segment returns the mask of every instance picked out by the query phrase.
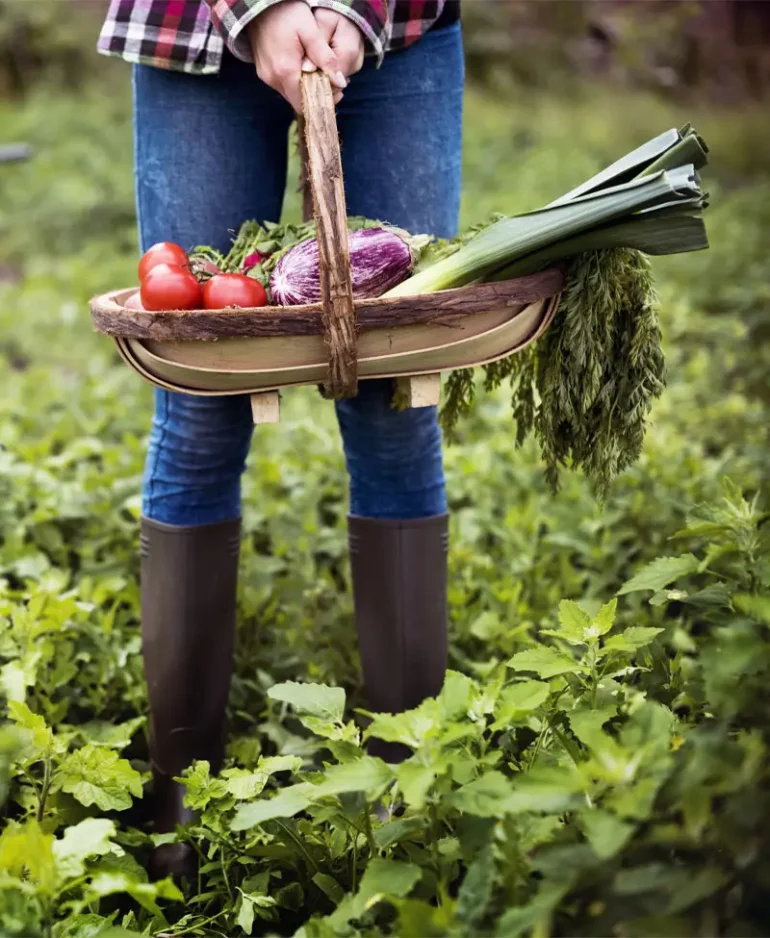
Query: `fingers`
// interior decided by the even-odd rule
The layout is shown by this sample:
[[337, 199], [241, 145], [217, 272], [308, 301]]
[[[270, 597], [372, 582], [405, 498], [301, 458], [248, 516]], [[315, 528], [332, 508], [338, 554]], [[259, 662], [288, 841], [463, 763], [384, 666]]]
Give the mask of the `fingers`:
[[314, 18], [308, 23], [303, 23], [299, 34], [299, 38], [304, 48], [306, 56], [316, 67], [325, 73], [335, 87], [342, 91], [347, 86], [347, 80], [340, 66], [337, 56], [324, 37]]
[[[302, 63], [302, 72], [304, 73], [317, 71], [318, 70], [315, 65], [307, 56]], [[339, 103], [343, 96], [343, 92], [333, 86], [333, 101], [335, 105]]]
[[333, 51], [321, 34], [310, 7], [304, 0], [284, 0], [269, 7], [252, 21], [246, 28], [252, 49], [258, 77], [283, 96], [298, 114], [302, 109], [300, 78], [304, 59], [308, 58], [314, 65], [323, 69], [337, 86], [344, 86], [346, 80], [341, 74]]
[[[312, 10], [304, 0], [284, 0], [267, 8], [246, 27], [259, 78], [282, 95], [298, 114], [302, 109], [300, 79], [302, 72], [318, 68], [328, 76], [333, 86], [335, 104], [339, 101], [347, 84], [347, 75], [358, 69], [363, 56], [363, 39], [355, 26], [339, 14], [317, 20]], [[339, 47], [342, 59], [330, 43], [329, 38]], [[360, 58], [356, 40], [361, 46]]]
[[314, 15], [322, 35], [335, 53], [341, 71], [347, 77], [359, 71], [363, 64], [364, 58], [364, 46], [363, 35], [356, 25], [343, 15], [331, 10], [323, 8], [315, 8]]
[[302, 112], [302, 102], [300, 86], [301, 66], [303, 54], [301, 46], [297, 43], [296, 49], [289, 55], [273, 64], [271, 79], [268, 83], [280, 93], [289, 103], [297, 114]]

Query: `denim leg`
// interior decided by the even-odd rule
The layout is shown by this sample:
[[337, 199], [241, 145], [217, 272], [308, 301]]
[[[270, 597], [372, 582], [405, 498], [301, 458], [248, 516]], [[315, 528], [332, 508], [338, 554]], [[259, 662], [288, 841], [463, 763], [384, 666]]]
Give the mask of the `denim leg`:
[[[460, 24], [427, 35], [409, 49], [386, 56], [380, 70], [369, 62], [351, 81], [339, 108], [338, 121], [341, 136], [348, 213], [387, 221], [411, 231], [451, 238], [457, 231], [460, 198], [462, 106], [464, 71]], [[432, 516], [447, 511], [440, 434], [435, 406], [398, 412], [391, 408], [392, 381], [362, 381], [357, 398], [336, 404], [350, 480], [350, 513], [364, 517], [408, 519]]]
[[[186, 248], [206, 243], [227, 250], [230, 236], [245, 219], [277, 220], [280, 215], [286, 176], [287, 135], [292, 116], [289, 105], [257, 79], [252, 67], [226, 56], [221, 75], [211, 77], [193, 76], [145, 66], [134, 67], [134, 112], [136, 193], [142, 251], [162, 239], [177, 242]], [[158, 390], [144, 478], [142, 513], [153, 520], [178, 525], [195, 525], [227, 520], [240, 515], [240, 484], [253, 429], [248, 397], [203, 397]]]

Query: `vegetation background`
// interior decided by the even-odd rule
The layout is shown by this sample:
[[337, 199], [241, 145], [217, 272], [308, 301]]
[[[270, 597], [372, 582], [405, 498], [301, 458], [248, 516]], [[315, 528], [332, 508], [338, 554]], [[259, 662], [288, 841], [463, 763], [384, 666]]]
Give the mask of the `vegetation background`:
[[[468, 67], [462, 224], [541, 205], [660, 130], [692, 120], [710, 144], [710, 252], [656, 261], [670, 382], [653, 415], [644, 455], [600, 510], [582, 477], [566, 474], [558, 496], [548, 493], [534, 448], [517, 449], [506, 393], [482, 397], [446, 457], [452, 513], [450, 677], [441, 698], [379, 729], [416, 750], [397, 775], [362, 753], [354, 709], [362, 704], [348, 591], [343, 462], [330, 406], [309, 390], [286, 395], [286, 421], [257, 432], [245, 481], [245, 526], [229, 768], [217, 781], [199, 764], [187, 784], [201, 822], [186, 835], [201, 851], [200, 879], [183, 897], [171, 883], [148, 884], [146, 705], [139, 653], [137, 562], [139, 491], [152, 394], [90, 328], [87, 301], [96, 292], [134, 282], [137, 253], [132, 193], [129, 71], [124, 63], [99, 59], [93, 50], [104, 3], [0, 0], [0, 144], [28, 143], [31, 160], [0, 165], [0, 685], [5, 702], [0, 754], [0, 936], [71, 938], [142, 935], [473, 935], [760, 936], [770, 932], [770, 773], [770, 550], [766, 509], [770, 415], [770, 286], [766, 251], [770, 215], [769, 6], [761, 2], [516, 2], [465, 0]], [[406, 813], [382, 824], [369, 808], [394, 783]], [[290, 192], [285, 212], [297, 215], [297, 194]]]

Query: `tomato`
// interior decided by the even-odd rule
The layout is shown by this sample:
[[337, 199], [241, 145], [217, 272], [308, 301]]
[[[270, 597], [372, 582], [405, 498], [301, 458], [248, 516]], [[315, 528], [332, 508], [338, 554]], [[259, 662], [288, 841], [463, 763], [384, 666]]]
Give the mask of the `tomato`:
[[141, 303], [146, 310], [201, 309], [201, 286], [187, 267], [164, 265], [158, 265], [150, 270], [141, 285], [140, 291]]
[[160, 242], [149, 248], [141, 258], [138, 271], [141, 283], [152, 268], [161, 264], [176, 266], [184, 266], [187, 262], [187, 255], [183, 248], [177, 244], [169, 242]]
[[203, 301], [205, 309], [221, 309], [229, 307], [236, 307], [245, 308], [266, 306], [267, 302], [267, 295], [265, 289], [259, 281], [238, 273], [227, 273], [214, 275], [203, 285]]

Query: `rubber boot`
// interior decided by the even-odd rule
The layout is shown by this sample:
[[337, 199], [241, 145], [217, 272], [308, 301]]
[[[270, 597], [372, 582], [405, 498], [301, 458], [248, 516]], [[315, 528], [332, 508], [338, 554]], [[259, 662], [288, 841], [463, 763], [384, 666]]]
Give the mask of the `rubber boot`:
[[[157, 833], [171, 832], [192, 818], [192, 812], [183, 806], [184, 786], [172, 780], [195, 760], [208, 760], [213, 775], [221, 768], [225, 742], [225, 713], [232, 671], [240, 531], [240, 519], [198, 526], [173, 526], [144, 518], [141, 527], [141, 603], [143, 655], [150, 709], [150, 751], [155, 793], [153, 829]], [[148, 871], [153, 879], [171, 876], [177, 879], [194, 877], [196, 870], [195, 851], [187, 844], [175, 843], [160, 845], [151, 855]]]
[[[415, 520], [389, 520], [349, 517], [349, 538], [356, 624], [368, 707], [373, 712], [397, 713], [417, 707], [425, 698], [437, 695], [442, 688], [447, 664], [447, 587], [448, 515]], [[402, 761], [411, 754], [405, 746], [371, 738], [368, 751], [392, 764]]]

